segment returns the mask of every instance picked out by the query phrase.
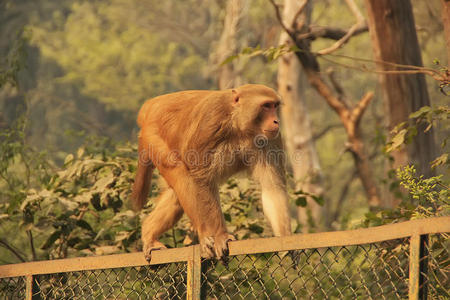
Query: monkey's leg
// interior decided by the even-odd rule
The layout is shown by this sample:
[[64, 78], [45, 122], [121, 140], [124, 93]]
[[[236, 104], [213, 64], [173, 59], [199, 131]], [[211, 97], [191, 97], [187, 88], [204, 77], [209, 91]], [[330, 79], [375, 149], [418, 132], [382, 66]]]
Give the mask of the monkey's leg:
[[158, 239], [164, 232], [173, 227], [183, 214], [183, 210], [172, 188], [168, 188], [158, 197], [156, 206], [147, 218], [143, 221], [142, 228], [142, 232], [143, 250], [146, 260], [150, 262], [151, 258], [151, 251], [153, 250], [166, 248]]
[[225, 220], [221, 210], [218, 190], [217, 186], [213, 183], [208, 184], [202, 183], [192, 178], [184, 165], [180, 165], [175, 168], [160, 169], [161, 173], [171, 187], [173, 188], [184, 211], [192, 221], [193, 225], [199, 236], [199, 240], [203, 251], [207, 257], [215, 256], [222, 259], [228, 252], [228, 247], [227, 242], [234, 239], [233, 237], [228, 234], [225, 224]]

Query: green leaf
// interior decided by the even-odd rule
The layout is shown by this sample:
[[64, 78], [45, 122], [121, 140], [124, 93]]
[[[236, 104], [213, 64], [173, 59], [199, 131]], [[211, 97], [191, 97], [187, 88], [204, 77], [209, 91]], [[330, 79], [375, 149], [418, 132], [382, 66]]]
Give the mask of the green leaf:
[[43, 250], [45, 250], [51, 247], [54, 243], [61, 235], [62, 234], [61, 230], [56, 230], [58, 231], [54, 231], [48, 238], [41, 248]]
[[238, 55], [233, 55], [228, 57], [219, 65], [222, 66], [223, 66], [230, 63], [234, 60], [238, 58], [240, 56]]
[[84, 220], [77, 220], [76, 223], [76, 225], [82, 228], [92, 232], [93, 230], [89, 223]]
[[260, 226], [256, 224], [250, 224], [249, 226], [249, 230], [255, 233], [259, 234], [263, 232], [264, 231], [263, 227]]
[[311, 195], [311, 196], [315, 201], [315, 202], [321, 206], [325, 205], [324, 204], [324, 198], [321, 196]]
[[85, 152], [85, 148], [84, 147], [80, 147], [77, 152], [77, 156], [78, 158], [82, 158], [82, 156], [83, 156]]
[[58, 202], [64, 206], [66, 210], [74, 210], [79, 207], [79, 203], [76, 202], [68, 199], [66, 198], [60, 197], [59, 199], [58, 197]]
[[74, 197], [74, 200], [79, 203], [89, 203], [90, 199], [91, 200], [93, 192], [84, 192], [86, 193], [79, 194]]
[[405, 141], [405, 136], [407, 132], [407, 130], [406, 129], [402, 129], [393, 137], [391, 143], [387, 146], [386, 151], [388, 153], [393, 151], [399, 148]]
[[448, 158], [449, 153], [445, 153], [443, 154], [431, 162], [431, 166], [433, 169], [437, 167], [438, 166], [446, 164], [449, 161]]
[[247, 55], [252, 54], [255, 50], [255, 48], [250, 47], [246, 47], [242, 49], [241, 53], [245, 55]]
[[224, 217], [227, 222], [231, 222], [231, 215], [228, 213], [224, 213]]
[[410, 114], [409, 117], [411, 119], [420, 117], [427, 114], [428, 113], [432, 110], [432, 108], [428, 106], [423, 106], [418, 110]]
[[253, 51], [250, 55], [250, 57], [259, 56], [257, 55], [262, 55], [263, 53], [263, 51], [261, 50], [257, 50]]
[[292, 45], [289, 50], [292, 52], [299, 52], [301, 50], [298, 46], [294, 45]]
[[306, 193], [302, 190], [300, 189], [296, 191], [293, 193], [296, 195], [303, 195]]
[[306, 198], [305, 196], [301, 196], [297, 198], [295, 202], [297, 206], [306, 207], [307, 203]]
[[114, 181], [114, 177], [112, 173], [110, 173], [105, 176], [105, 177], [99, 179], [95, 184], [93, 188], [93, 190], [100, 192], [104, 192]]
[[64, 162], [64, 164], [65, 166], [72, 162], [74, 159], [74, 158], [73, 154], [68, 154], [65, 159]]

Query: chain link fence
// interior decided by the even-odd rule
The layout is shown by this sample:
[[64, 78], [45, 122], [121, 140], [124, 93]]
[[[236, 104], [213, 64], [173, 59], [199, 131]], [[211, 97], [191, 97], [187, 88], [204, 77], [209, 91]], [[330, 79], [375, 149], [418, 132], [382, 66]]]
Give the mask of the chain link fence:
[[36, 286], [33, 296], [43, 299], [186, 299], [186, 265], [182, 263], [177, 263], [150, 267], [143, 267], [121, 268], [111, 269], [39, 275], [34, 278], [34, 282]]
[[9, 277], [4, 278], [0, 278], [0, 298], [5, 299], [24, 299], [25, 297], [26, 285], [25, 277]]
[[401, 239], [393, 241], [373, 244], [339, 247], [332, 247], [316, 249], [308, 249], [296, 251], [234, 256], [227, 266], [209, 261], [206, 267], [207, 271], [203, 273], [203, 280], [206, 284], [206, 298], [233, 299], [403, 299], [408, 297], [408, 254], [409, 248], [407, 240]]
[[[200, 255], [196, 264], [193, 256], [185, 261], [171, 262], [162, 264], [88, 270], [70, 271], [46, 274], [44, 270], [39, 270], [38, 274], [22, 276], [2, 276], [2, 265], [0, 268], [0, 299], [199, 299], [349, 299], [426, 299], [450, 299], [450, 243], [447, 233], [424, 235], [420, 259], [420, 272], [419, 292], [414, 294], [411, 284], [414, 277], [411, 260], [411, 238], [407, 237], [376, 242], [353, 245], [322, 247], [260, 253], [230, 255], [227, 264], [213, 260], [201, 260]], [[195, 277], [198, 272], [197, 282]], [[186, 252], [190, 251], [188, 246]]]
[[421, 261], [425, 262], [425, 267], [421, 270], [421, 274], [424, 278], [423, 283], [424, 292], [427, 294], [429, 299], [450, 299], [450, 242], [449, 235], [444, 233], [444, 234], [429, 235], [429, 239], [425, 245], [425, 254]]

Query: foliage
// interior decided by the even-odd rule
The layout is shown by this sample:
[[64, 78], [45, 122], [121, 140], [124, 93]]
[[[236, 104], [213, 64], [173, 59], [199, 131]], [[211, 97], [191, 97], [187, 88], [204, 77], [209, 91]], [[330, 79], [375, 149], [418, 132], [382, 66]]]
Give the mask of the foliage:
[[18, 82], [18, 78], [17, 77], [19, 72], [24, 66], [24, 62], [26, 54], [24, 47], [28, 39], [28, 35], [24, 31], [20, 31], [16, 38], [13, 42], [5, 58], [0, 61], [0, 88], [7, 84], [14, 86], [16, 86]]
[[366, 218], [364, 222], [364, 226], [376, 226], [396, 222], [419, 218], [442, 216], [446, 216], [450, 215], [450, 189], [447, 182], [443, 181], [441, 175], [428, 178], [424, 178], [423, 175], [417, 176], [416, 171], [414, 166], [406, 166], [397, 170], [396, 175], [401, 184], [408, 192], [410, 197], [405, 200], [397, 207], [393, 209], [388, 209], [377, 212], [370, 212], [366, 214]]
[[[2, 244], [7, 244], [6, 239], [15, 236], [10, 234], [16, 230], [18, 225], [30, 220], [32, 216], [21, 210], [20, 206], [26, 197], [28, 189], [32, 187], [39, 186], [49, 180], [52, 164], [48, 161], [44, 152], [39, 152], [27, 145], [25, 131], [27, 127], [27, 119], [23, 116], [15, 121], [12, 127], [0, 131], [0, 226], [0, 231], [5, 238], [2, 240]], [[20, 228], [29, 235], [31, 234], [30, 229], [25, 226]], [[19, 240], [16, 247], [22, 249], [23, 240]]]
[[66, 157], [64, 168], [55, 173], [45, 187], [39, 190], [30, 189], [20, 208], [34, 217], [29, 224], [36, 231], [52, 232], [40, 248], [44, 250], [48, 250], [51, 257], [66, 257], [69, 250], [91, 250], [97, 253], [110, 251], [117, 247], [126, 250], [131, 243], [136, 241], [137, 231], [137, 219], [134, 213], [127, 211], [119, 212], [124, 200], [128, 197], [131, 175], [134, 169], [134, 160], [132, 148], [126, 147], [122, 148], [115, 148], [110, 152], [106, 150], [92, 152], [89, 148], [80, 148], [75, 156], [70, 154]]
[[397, 171], [397, 176], [400, 181], [402, 186], [407, 189], [414, 200], [417, 204], [416, 210], [417, 216], [412, 217], [427, 216], [432, 216], [447, 215], [450, 211], [450, 190], [448, 186], [446, 186], [442, 179], [443, 175], [436, 176], [428, 178], [424, 178], [423, 175], [417, 176], [414, 166], [408, 166], [401, 168]]
[[241, 52], [235, 55], [230, 56], [225, 59], [221, 64], [222, 65], [228, 64], [234, 60], [241, 58], [243, 56], [253, 57], [260, 56], [264, 57], [268, 61], [266, 62], [271, 62], [276, 60], [280, 57], [287, 53], [299, 51], [298, 47], [294, 45], [290, 46], [285, 44], [277, 46], [272, 46], [266, 49], [262, 49], [259, 45], [255, 47], [247, 47], [243, 48]]
[[2, 132], [0, 148], [0, 186], [6, 187], [0, 195], [1, 200], [0, 213], [3, 217], [0, 221], [3, 229], [20, 224], [20, 230], [36, 233], [37, 241], [31, 238], [32, 248], [37, 244], [40, 250], [32, 255], [34, 259], [41, 257], [65, 257], [75, 250], [90, 250], [98, 252], [102, 250], [101, 246], [112, 246], [126, 248], [134, 241], [133, 236], [137, 232], [136, 217], [129, 211], [118, 212], [129, 190], [131, 174], [134, 170], [134, 148], [128, 147], [107, 149], [107, 141], [92, 139], [87, 146], [79, 149], [76, 156], [68, 154], [63, 169], [58, 169], [52, 165], [45, 153], [38, 153], [25, 143], [25, 120], [16, 127]]
[[[438, 123], [446, 121], [450, 118], [450, 108], [447, 106], [439, 106], [435, 108], [424, 106], [417, 111], [410, 114], [409, 119], [414, 123], [403, 122], [397, 125], [391, 132], [392, 136], [391, 140], [387, 144], [385, 150], [388, 153], [396, 150], [400, 148], [405, 144], [409, 144], [416, 135], [419, 129], [417, 125], [425, 124], [426, 126], [424, 132], [429, 131], [432, 127], [436, 127]], [[433, 167], [447, 163], [446, 156], [445, 154], [433, 162]], [[444, 148], [447, 144], [449, 137], [447, 136], [441, 141], [441, 147]]]
[[[368, 213], [364, 222], [365, 226], [378, 225], [417, 218], [432, 217], [437, 216], [450, 215], [450, 191], [448, 177], [446, 180], [443, 174], [426, 178], [422, 175], [418, 175], [414, 166], [409, 166], [401, 167], [395, 170], [395, 175], [400, 185], [408, 191], [409, 197], [405, 198], [399, 206], [393, 209], [382, 210], [377, 213], [373, 212]], [[440, 106], [436, 108], [432, 108], [428, 106], [424, 106], [409, 116], [411, 123], [404, 122], [396, 126], [391, 132], [392, 138], [385, 144], [385, 151], [388, 153], [399, 149], [406, 144], [410, 143], [420, 129], [427, 131], [444, 123], [450, 117], [450, 109], [446, 106]], [[450, 163], [448, 159], [449, 153], [445, 152], [429, 164], [432, 169], [440, 166], [448, 170]], [[441, 143], [441, 148], [446, 149], [448, 138], [447, 136]]]
[[319, 196], [302, 190], [298, 190], [293, 193], [295, 196], [295, 203], [297, 206], [306, 207], [307, 205], [307, 197], [311, 197], [315, 202], [321, 206], [325, 205], [324, 204], [324, 200], [322, 196]]

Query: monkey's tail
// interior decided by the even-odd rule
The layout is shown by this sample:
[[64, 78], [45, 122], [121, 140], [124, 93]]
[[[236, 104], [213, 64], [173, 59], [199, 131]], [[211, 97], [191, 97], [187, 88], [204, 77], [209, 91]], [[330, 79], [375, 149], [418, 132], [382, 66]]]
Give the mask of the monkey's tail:
[[137, 211], [141, 210], [147, 201], [148, 195], [151, 185], [151, 180], [153, 171], [155, 167], [152, 162], [143, 163], [139, 160], [134, 183], [132, 190], [131, 199], [131, 203], [134, 210]]

